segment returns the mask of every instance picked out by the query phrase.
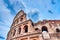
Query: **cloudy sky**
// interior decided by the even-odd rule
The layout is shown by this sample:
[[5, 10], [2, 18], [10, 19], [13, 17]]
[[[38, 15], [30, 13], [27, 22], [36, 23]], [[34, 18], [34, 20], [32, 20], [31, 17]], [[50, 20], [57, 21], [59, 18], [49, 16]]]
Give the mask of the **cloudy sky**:
[[0, 40], [6, 40], [6, 37], [12, 23], [13, 19], [18, 12], [19, 11], [22, 9], [23, 10], [25, 10], [23, 11], [27, 14], [27, 18], [32, 20], [33, 22], [37, 22], [37, 21], [46, 19], [47, 20], [60, 20], [60, 0], [0, 0]]

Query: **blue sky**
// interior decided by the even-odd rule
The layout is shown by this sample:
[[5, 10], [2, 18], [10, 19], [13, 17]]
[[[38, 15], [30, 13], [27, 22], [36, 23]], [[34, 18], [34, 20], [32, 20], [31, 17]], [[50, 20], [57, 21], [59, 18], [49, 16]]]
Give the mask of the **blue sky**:
[[32, 20], [33, 22], [37, 22], [37, 21], [46, 19], [47, 20], [60, 20], [60, 0], [0, 0], [0, 40], [6, 40], [6, 37], [12, 23], [13, 19], [18, 12], [18, 11], [22, 9], [23, 10], [24, 10], [27, 15], [27, 18]]

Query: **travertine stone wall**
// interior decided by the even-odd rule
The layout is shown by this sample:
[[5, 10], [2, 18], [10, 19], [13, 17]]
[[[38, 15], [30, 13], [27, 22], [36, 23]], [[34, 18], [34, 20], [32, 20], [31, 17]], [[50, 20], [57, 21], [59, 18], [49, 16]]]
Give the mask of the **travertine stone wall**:
[[[19, 11], [17, 15], [15, 17], [12, 24], [10, 29], [7, 35], [7, 40], [60, 40], [60, 20], [48, 20], [38, 21], [37, 23], [33, 23], [31, 19], [28, 19], [27, 21], [26, 15], [22, 9], [21, 11]], [[20, 35], [19, 33], [20, 30]], [[22, 29], [19, 29], [20, 28]]]

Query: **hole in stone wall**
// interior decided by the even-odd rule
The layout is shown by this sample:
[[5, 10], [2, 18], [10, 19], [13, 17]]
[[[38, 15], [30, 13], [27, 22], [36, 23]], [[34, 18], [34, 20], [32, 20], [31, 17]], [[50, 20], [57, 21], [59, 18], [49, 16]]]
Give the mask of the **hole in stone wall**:
[[35, 28], [35, 30], [38, 30], [38, 28]]
[[56, 32], [60, 32], [60, 31], [57, 27]]
[[21, 28], [19, 28], [19, 35], [21, 32]]
[[14, 30], [13, 35], [14, 36], [16, 32], [16, 30]]
[[28, 32], [28, 26], [26, 24], [24, 27], [25, 31], [25, 33]]
[[46, 26], [43, 26], [42, 29], [42, 33], [44, 31], [48, 32], [48, 30]]
[[22, 18], [19, 20], [22, 21], [24, 19]]

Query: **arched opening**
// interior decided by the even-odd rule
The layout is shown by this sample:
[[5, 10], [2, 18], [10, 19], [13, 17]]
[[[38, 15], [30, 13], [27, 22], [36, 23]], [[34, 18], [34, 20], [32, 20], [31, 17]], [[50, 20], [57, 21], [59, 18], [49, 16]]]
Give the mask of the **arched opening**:
[[50, 37], [48, 33], [48, 30], [46, 26], [43, 26], [42, 29], [43, 38], [45, 39], [49, 39]]
[[48, 32], [48, 30], [46, 26], [43, 26], [42, 29], [42, 33], [44, 31]]
[[37, 28], [35, 28], [35, 30], [40, 30]]
[[28, 26], [26, 24], [24, 27], [25, 33], [28, 32]]
[[57, 27], [56, 32], [60, 32], [60, 31]]
[[19, 35], [21, 32], [21, 28], [19, 28]]
[[33, 28], [34, 26], [33, 21], [32, 23]]
[[14, 36], [16, 32], [16, 30], [14, 30], [13, 35]]
[[22, 21], [24, 19], [22, 18], [19, 20]]

